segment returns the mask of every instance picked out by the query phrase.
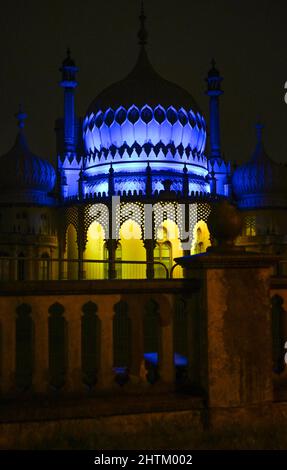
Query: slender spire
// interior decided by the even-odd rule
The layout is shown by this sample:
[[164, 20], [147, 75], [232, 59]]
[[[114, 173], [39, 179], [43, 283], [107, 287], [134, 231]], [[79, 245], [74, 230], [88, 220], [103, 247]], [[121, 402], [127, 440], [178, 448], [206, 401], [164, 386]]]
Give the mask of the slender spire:
[[145, 1], [141, 0], [141, 10], [139, 18], [140, 20], [140, 28], [138, 34], [139, 45], [143, 47], [146, 45], [147, 41], [147, 37], [148, 37], [146, 29], [146, 18], [144, 8], [144, 2]]
[[16, 119], [17, 117], [18, 122], [17, 124], [20, 131], [24, 128], [25, 122], [26, 117], [27, 119], [27, 114], [23, 111], [22, 104], [19, 104], [19, 108], [17, 113], [15, 115]]

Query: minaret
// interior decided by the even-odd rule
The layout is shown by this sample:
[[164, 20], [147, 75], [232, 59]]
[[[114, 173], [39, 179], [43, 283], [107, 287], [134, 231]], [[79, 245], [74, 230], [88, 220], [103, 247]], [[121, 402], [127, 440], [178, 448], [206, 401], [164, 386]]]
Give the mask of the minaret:
[[76, 130], [76, 123], [75, 110], [74, 97], [75, 89], [78, 84], [76, 80], [76, 74], [78, 70], [75, 63], [71, 57], [70, 49], [67, 49], [67, 56], [63, 62], [60, 71], [62, 74], [62, 80], [59, 85], [64, 89], [64, 150], [65, 154], [74, 154], [76, 151], [76, 143], [77, 139]]
[[213, 58], [211, 68], [206, 79], [207, 85], [207, 89], [206, 93], [210, 98], [209, 108], [210, 112], [209, 118], [210, 144], [210, 153], [209, 157], [212, 159], [215, 158], [222, 158], [221, 154], [220, 139], [220, 127], [219, 104], [219, 96], [224, 93], [221, 89], [221, 83], [223, 79], [218, 71], [215, 66], [216, 64]]

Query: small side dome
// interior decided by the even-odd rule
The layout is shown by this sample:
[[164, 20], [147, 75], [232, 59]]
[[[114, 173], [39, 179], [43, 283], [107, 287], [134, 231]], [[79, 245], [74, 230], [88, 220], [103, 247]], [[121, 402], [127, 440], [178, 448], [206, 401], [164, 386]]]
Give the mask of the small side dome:
[[9, 199], [9, 202], [44, 203], [49, 197], [48, 195], [54, 188], [56, 180], [56, 174], [52, 165], [47, 161], [33, 154], [29, 148], [23, 130], [26, 114], [20, 109], [16, 116], [18, 119], [18, 125], [19, 131], [14, 145], [8, 153], [0, 157], [0, 162], [1, 166], [4, 170], [0, 176], [0, 201], [3, 202]]
[[232, 183], [236, 199], [240, 208], [275, 207], [279, 207], [286, 206], [287, 202], [287, 191], [286, 187], [287, 169], [284, 165], [274, 162], [266, 153], [262, 140], [262, 132], [263, 126], [259, 124], [256, 125], [257, 135], [257, 144], [254, 152], [250, 160], [236, 169], [233, 175]]

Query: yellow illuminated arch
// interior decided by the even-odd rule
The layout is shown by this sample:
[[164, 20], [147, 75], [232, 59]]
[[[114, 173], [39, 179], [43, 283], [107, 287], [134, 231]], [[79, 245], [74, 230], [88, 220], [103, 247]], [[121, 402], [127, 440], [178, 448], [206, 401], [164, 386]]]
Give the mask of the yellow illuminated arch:
[[[130, 219], [129, 219], [123, 223], [120, 230], [120, 241], [122, 252], [122, 260], [128, 261], [146, 261], [146, 252], [143, 244], [141, 230], [140, 225], [136, 222]], [[136, 265], [122, 264], [122, 278], [126, 279], [130, 279], [145, 278], [146, 272], [146, 265]]]
[[193, 230], [193, 240], [191, 250], [191, 254], [197, 254], [205, 252], [210, 245], [211, 245], [210, 240], [210, 234], [206, 223], [202, 220], [201, 220], [196, 223], [196, 224]]
[[84, 254], [84, 267], [85, 275], [86, 279], [103, 279], [106, 271], [103, 263], [89, 262], [95, 260], [104, 260], [105, 234], [103, 227], [99, 222], [95, 221], [89, 226], [87, 234], [87, 239], [86, 248]]
[[[177, 225], [173, 220], [167, 219], [158, 227], [157, 232], [157, 243], [154, 252], [154, 259], [161, 262], [170, 270], [174, 263], [174, 259], [183, 255], [180, 239], [179, 229]], [[156, 277], [163, 277], [163, 269], [158, 265], [157, 267], [155, 264], [155, 273]]]

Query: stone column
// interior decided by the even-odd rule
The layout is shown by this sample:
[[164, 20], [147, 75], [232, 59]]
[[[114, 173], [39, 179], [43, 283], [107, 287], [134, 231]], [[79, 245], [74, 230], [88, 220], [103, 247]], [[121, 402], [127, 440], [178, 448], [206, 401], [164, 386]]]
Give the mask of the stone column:
[[98, 315], [101, 322], [101, 337], [100, 360], [100, 366], [98, 387], [106, 389], [112, 387], [115, 383], [114, 379], [115, 377], [113, 371], [113, 328], [114, 306], [120, 299], [120, 295], [113, 295], [109, 296], [103, 296], [97, 301], [98, 309]]
[[118, 240], [111, 239], [107, 239], [106, 242], [106, 246], [108, 251], [109, 257], [108, 274], [108, 278], [111, 279], [115, 279], [116, 277], [116, 267], [115, 262], [116, 254], [116, 250], [118, 242]]
[[78, 280], [84, 280], [86, 275], [84, 269], [84, 250], [81, 244], [78, 244]]
[[154, 250], [156, 243], [156, 241], [152, 239], [147, 239], [143, 241], [143, 242], [146, 252], [146, 258], [147, 264], [146, 273], [147, 279], [154, 279]]

